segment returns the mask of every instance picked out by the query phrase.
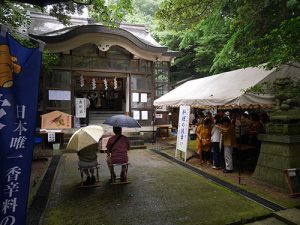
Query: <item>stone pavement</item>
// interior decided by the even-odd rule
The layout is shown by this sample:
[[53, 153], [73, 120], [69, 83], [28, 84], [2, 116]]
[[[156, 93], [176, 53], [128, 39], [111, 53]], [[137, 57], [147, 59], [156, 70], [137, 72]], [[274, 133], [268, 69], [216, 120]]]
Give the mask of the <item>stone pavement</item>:
[[[108, 180], [110, 175], [105, 162], [105, 154], [98, 154], [98, 159], [101, 165], [100, 174], [101, 186], [96, 188], [79, 188], [80, 176], [77, 167], [77, 155], [73, 153], [62, 154], [55, 174], [46, 210], [39, 224], [44, 225], [76, 224], [80, 225], [97, 224], [113, 225], [124, 224], [132, 225], [163, 224], [173, 224], [243, 224], [247, 223], [258, 224], [297, 224], [299, 217], [295, 208], [292, 212], [286, 210], [273, 214], [268, 210], [253, 202], [220, 187], [191, 171], [148, 150], [134, 150], [129, 152], [130, 161], [129, 174], [130, 185], [111, 185]], [[260, 221], [252, 222], [259, 217]]]
[[99, 154], [98, 158], [101, 164], [100, 174], [101, 186], [96, 188], [79, 188], [80, 177], [77, 167], [77, 155], [73, 153], [67, 153], [62, 155], [56, 172], [48, 202], [47, 208], [40, 224], [45, 225], [74, 224], [83, 225], [94, 224], [117, 225], [121, 224], [132, 225], [144, 225], [209, 224], [228, 224], [242, 220], [247, 221], [254, 217], [258, 217], [269, 213], [270, 211], [251, 201], [222, 188], [210, 182], [191, 171], [172, 162], [148, 150], [134, 150], [129, 153], [130, 160], [129, 175], [130, 184], [124, 185], [111, 185], [108, 180], [109, 173], [105, 163], [105, 154]]

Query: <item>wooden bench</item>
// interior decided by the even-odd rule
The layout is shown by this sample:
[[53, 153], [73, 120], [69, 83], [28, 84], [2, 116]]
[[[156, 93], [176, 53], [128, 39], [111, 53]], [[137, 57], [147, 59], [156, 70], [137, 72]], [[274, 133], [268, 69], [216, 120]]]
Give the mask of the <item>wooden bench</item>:
[[[81, 181], [80, 185], [81, 187], [94, 186], [98, 186], [100, 185], [99, 170], [100, 166], [99, 162], [96, 166], [86, 167], [78, 167], [79, 172], [80, 170]], [[96, 170], [96, 182], [95, 184], [87, 185], [84, 184], [84, 177], [83, 172], [84, 174], [83, 170], [86, 169], [92, 169]]]
[[[130, 163], [122, 163], [120, 164], [112, 164], [113, 169], [115, 172], [115, 167], [121, 167], [121, 171], [122, 169], [122, 167], [125, 166], [124, 176], [122, 180], [122, 177], [115, 177], [111, 176], [111, 184], [122, 184], [131, 183], [128, 180], [128, 167]], [[119, 180], [119, 182], [116, 181]]]

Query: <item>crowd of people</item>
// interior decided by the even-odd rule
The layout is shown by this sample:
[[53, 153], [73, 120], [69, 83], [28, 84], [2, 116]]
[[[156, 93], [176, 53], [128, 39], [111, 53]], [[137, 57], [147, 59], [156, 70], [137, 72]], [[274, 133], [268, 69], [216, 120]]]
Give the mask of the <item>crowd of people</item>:
[[253, 158], [258, 159], [260, 148], [260, 142], [257, 137], [258, 134], [265, 132], [265, 127], [269, 120], [267, 113], [263, 112], [247, 112], [249, 111], [239, 112], [220, 111], [214, 116], [209, 112], [205, 113], [201, 112], [194, 112], [192, 123], [196, 128], [195, 132], [196, 136], [196, 152], [201, 164], [205, 163], [212, 166], [213, 169], [223, 169], [223, 173], [231, 173], [234, 169], [234, 163], [233, 154], [234, 148], [238, 148], [243, 145], [251, 146], [253, 150], [252, 153]]

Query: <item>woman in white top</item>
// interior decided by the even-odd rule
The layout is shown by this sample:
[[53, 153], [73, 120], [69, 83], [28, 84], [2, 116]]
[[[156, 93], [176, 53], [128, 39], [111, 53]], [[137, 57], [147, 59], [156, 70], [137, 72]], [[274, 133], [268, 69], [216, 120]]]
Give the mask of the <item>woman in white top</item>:
[[213, 164], [212, 168], [215, 169], [221, 169], [220, 151], [220, 144], [222, 143], [221, 138], [221, 134], [220, 130], [214, 125], [221, 124], [221, 117], [218, 115], [217, 114], [214, 118], [214, 124], [212, 128], [211, 135], [212, 150], [213, 160]]

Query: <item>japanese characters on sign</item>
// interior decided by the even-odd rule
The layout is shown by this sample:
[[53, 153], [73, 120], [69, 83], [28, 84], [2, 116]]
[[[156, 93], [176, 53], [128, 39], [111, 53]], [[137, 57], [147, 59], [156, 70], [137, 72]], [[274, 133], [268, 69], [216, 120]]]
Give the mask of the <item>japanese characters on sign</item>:
[[189, 122], [190, 110], [190, 106], [180, 106], [180, 109], [178, 122], [177, 141], [176, 149], [185, 152], [187, 151], [187, 144], [189, 132]]
[[42, 54], [38, 47], [29, 49], [20, 44], [6, 32], [1, 32], [0, 39], [0, 162], [0, 206], [1, 211], [0, 216], [0, 225], [9, 225], [26, 224], [26, 217], [32, 156], [34, 144], [37, 111], [38, 89], [40, 69]]
[[56, 110], [42, 115], [41, 116], [41, 128], [44, 129], [54, 129], [52, 130], [58, 129], [71, 128], [72, 124], [72, 115]]
[[55, 133], [53, 132], [49, 132], [48, 134], [47, 132], [48, 142], [55, 142]]
[[86, 103], [85, 98], [75, 98], [75, 116], [78, 118], [86, 118]]

